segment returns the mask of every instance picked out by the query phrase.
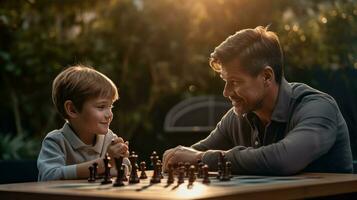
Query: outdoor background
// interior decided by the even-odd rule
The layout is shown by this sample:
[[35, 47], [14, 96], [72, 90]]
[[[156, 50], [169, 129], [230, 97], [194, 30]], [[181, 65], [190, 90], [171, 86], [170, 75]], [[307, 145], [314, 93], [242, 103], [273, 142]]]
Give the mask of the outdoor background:
[[130, 148], [143, 157], [148, 157], [153, 149], [160, 153], [176, 144], [174, 140], [163, 128], [164, 119], [168, 111], [176, 104], [189, 97], [204, 95], [222, 95], [223, 81], [208, 67], [208, 58], [213, 49], [228, 36], [241, 29], [270, 25], [270, 29], [279, 35], [285, 56], [285, 73], [288, 81], [304, 82], [335, 97], [349, 126], [353, 153], [356, 159], [357, 153], [356, 135], [357, 128], [357, 1], [349, 0], [299, 0], [294, 1], [280, 0], [93, 0], [7, 0], [0, 0], [0, 71], [1, 75], [0, 90], [0, 160], [19, 159], [36, 159], [43, 138], [51, 130], [61, 128], [64, 122], [56, 112], [51, 100], [51, 84], [56, 75], [68, 65], [83, 64], [92, 66], [112, 79], [119, 88], [120, 100], [114, 104], [114, 118], [110, 129], [130, 142]]

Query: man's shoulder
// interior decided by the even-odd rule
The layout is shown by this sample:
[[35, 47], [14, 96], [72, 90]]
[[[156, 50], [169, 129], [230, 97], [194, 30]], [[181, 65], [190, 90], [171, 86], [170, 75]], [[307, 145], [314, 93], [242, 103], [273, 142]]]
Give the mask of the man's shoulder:
[[333, 105], [337, 105], [336, 102], [333, 97], [326, 93], [312, 87], [303, 83], [293, 82], [288, 84], [292, 85], [291, 86], [292, 90], [292, 98], [299, 103], [304, 102], [302, 103], [306, 103], [310, 101], [316, 101], [327, 102]]

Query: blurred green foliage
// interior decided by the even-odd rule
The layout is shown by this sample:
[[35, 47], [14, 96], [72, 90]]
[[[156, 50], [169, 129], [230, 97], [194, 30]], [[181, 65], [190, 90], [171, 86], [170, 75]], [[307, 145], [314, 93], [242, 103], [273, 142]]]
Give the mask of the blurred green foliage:
[[34, 138], [29, 137], [31, 136], [21, 135], [16, 135], [16, 136], [8, 134], [0, 134], [0, 160], [10, 160], [29, 159], [33, 159], [37, 158], [40, 148], [38, 139]]
[[[357, 109], [355, 105], [357, 90], [356, 76], [357, 62], [357, 2], [350, 0], [317, 0], [313, 1], [255, 0], [111, 0], [92, 1], [80, 0], [75, 1], [65, 0], [60, 1], [38, 0], [17, 1], [3, 0], [0, 3], [0, 67], [1, 79], [0, 92], [1, 126], [15, 133], [29, 132], [33, 137], [43, 138], [46, 133], [62, 126], [63, 121], [56, 113], [51, 101], [51, 83], [54, 78], [64, 67], [79, 63], [91, 65], [111, 78], [119, 88], [120, 98], [114, 109], [114, 119], [111, 126], [112, 130], [132, 142], [131, 146], [140, 154], [154, 150], [161, 151], [173, 145], [167, 139], [162, 128], [165, 115], [172, 106], [187, 97], [205, 94], [221, 95], [223, 84], [219, 77], [208, 67], [207, 58], [214, 48], [229, 35], [241, 29], [271, 24], [270, 29], [278, 33], [285, 53], [286, 73], [288, 80], [305, 82], [321, 90], [332, 93], [339, 102], [349, 124], [351, 133], [356, 133]], [[353, 144], [356, 140], [355, 136], [351, 135]]]

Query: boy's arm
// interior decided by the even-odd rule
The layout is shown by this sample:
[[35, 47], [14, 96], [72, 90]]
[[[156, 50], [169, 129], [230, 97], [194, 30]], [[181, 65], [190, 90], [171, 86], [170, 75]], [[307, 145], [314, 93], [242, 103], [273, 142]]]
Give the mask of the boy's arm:
[[38, 181], [56, 180], [63, 179], [72, 179], [76, 177], [76, 169], [75, 165], [71, 165], [65, 166], [65, 155], [62, 149], [55, 139], [50, 137], [46, 137], [43, 142], [41, 150], [38, 157], [37, 163], [38, 171], [39, 169]]

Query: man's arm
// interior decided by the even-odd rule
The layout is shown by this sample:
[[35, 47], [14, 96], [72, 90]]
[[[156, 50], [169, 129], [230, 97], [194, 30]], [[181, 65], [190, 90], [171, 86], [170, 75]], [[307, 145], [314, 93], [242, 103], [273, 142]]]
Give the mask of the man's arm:
[[[297, 111], [294, 121], [295, 127], [289, 132], [285, 138], [278, 142], [270, 145], [260, 147], [255, 149], [251, 147], [245, 148], [238, 146], [225, 152], [226, 158], [232, 162], [232, 171], [235, 173], [245, 174], [243, 173], [265, 174], [287, 175], [296, 173], [302, 170], [308, 165], [322, 155], [327, 153], [336, 140], [337, 118], [337, 110], [336, 106], [329, 102], [324, 100], [312, 100]], [[219, 151], [209, 150], [203, 154], [203, 161], [213, 168], [217, 168], [218, 156]]]
[[216, 128], [212, 131], [208, 137], [198, 142], [191, 146], [194, 149], [200, 151], [206, 151], [210, 149], [214, 149], [227, 150], [233, 147], [233, 144], [232, 139], [229, 135], [229, 134], [232, 130], [236, 120], [237, 120], [235, 115], [233, 111], [233, 109], [230, 109], [222, 118], [220, 122], [216, 125]]

